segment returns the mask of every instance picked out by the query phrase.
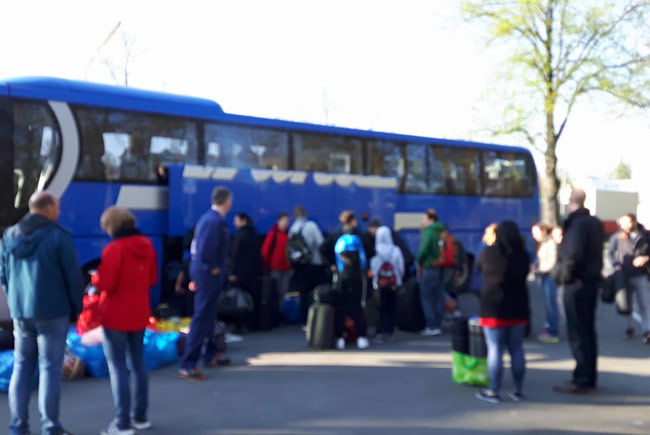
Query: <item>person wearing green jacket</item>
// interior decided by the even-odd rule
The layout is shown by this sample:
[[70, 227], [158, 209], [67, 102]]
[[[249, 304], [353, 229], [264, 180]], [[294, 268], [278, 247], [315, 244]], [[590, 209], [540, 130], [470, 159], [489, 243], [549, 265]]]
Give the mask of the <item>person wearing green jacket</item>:
[[442, 335], [441, 325], [443, 321], [445, 296], [452, 272], [450, 268], [437, 266], [436, 261], [440, 253], [441, 234], [448, 228], [439, 220], [437, 212], [433, 209], [429, 209], [424, 212], [422, 223], [423, 227], [421, 241], [417, 257], [417, 261], [420, 267], [420, 296], [427, 327], [420, 334], [427, 336], [437, 336]]

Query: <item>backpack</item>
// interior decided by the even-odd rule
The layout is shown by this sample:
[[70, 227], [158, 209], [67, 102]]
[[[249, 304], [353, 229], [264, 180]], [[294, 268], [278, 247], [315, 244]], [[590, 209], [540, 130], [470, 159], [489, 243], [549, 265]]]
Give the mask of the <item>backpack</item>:
[[438, 257], [434, 261], [434, 265], [440, 267], [452, 267], [457, 269], [463, 267], [465, 260], [465, 249], [457, 238], [447, 231], [441, 231], [439, 242], [438, 240], [439, 253]]
[[311, 251], [304, 238], [302, 232], [305, 222], [300, 227], [294, 235], [290, 237], [286, 247], [286, 251], [287, 257], [292, 266], [299, 266], [309, 264], [311, 261]]
[[396, 290], [397, 282], [397, 273], [393, 264], [389, 262], [382, 259], [382, 263], [379, 268], [377, 274], [377, 287], [381, 289], [391, 288]]

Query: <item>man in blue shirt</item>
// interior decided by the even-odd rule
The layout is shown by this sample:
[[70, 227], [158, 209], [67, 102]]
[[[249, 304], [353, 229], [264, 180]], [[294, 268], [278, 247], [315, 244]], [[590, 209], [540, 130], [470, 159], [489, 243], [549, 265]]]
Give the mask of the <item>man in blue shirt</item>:
[[213, 333], [217, 307], [217, 301], [223, 285], [226, 274], [223, 268], [229, 249], [230, 240], [228, 226], [225, 218], [232, 206], [232, 196], [229, 190], [224, 187], [215, 187], [212, 193], [212, 207], [199, 218], [191, 245], [190, 277], [195, 286], [194, 311], [178, 376], [182, 379], [197, 381], [204, 380], [205, 376], [196, 367], [205, 344], [204, 360], [207, 367], [212, 367], [220, 365], [224, 362], [218, 358], [216, 346], [212, 342], [211, 338]]
[[9, 403], [11, 414], [9, 425], [11, 434], [29, 434], [28, 408], [34, 371], [39, 365], [39, 409], [42, 415], [41, 424], [42, 434], [66, 434], [59, 420], [59, 407], [61, 387], [61, 377], [67, 333], [71, 320], [75, 320], [82, 308], [82, 276], [72, 238], [69, 233], [56, 223], [60, 213], [58, 199], [47, 192], [36, 192], [29, 200], [29, 213], [16, 224], [5, 231], [0, 250], [0, 282], [6, 294], [14, 326], [15, 348], [14, 353], [15, 361], [9, 389]]

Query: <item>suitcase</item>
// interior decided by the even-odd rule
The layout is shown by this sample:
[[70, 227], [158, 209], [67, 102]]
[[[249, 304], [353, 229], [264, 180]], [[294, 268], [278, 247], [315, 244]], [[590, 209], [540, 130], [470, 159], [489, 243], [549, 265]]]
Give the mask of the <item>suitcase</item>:
[[324, 303], [316, 302], [310, 308], [308, 314], [306, 334], [307, 345], [316, 350], [333, 349], [335, 344], [335, 310], [332, 305]]
[[424, 329], [425, 325], [425, 320], [420, 299], [419, 284], [416, 279], [410, 279], [403, 287], [399, 289], [397, 294], [396, 321], [397, 327], [403, 331], [414, 332], [418, 332]]
[[467, 317], [459, 317], [453, 319], [452, 330], [452, 350], [458, 352], [462, 354], [470, 354], [470, 347], [469, 328], [468, 321]]
[[334, 303], [336, 296], [336, 290], [333, 284], [329, 283], [324, 283], [316, 286], [313, 292], [313, 298], [315, 302], [326, 303], [330, 304]]
[[258, 330], [266, 331], [270, 330], [279, 324], [279, 314], [280, 310], [279, 303], [279, 296], [276, 281], [268, 277], [264, 277], [261, 282], [260, 305], [257, 311], [258, 316], [257, 323]]

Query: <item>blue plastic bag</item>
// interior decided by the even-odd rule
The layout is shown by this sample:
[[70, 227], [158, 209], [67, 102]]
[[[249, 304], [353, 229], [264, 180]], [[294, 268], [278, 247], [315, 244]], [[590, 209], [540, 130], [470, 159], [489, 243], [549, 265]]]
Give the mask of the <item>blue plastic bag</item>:
[[102, 345], [84, 346], [81, 342], [81, 337], [72, 328], [68, 333], [66, 344], [69, 350], [83, 361], [86, 368], [86, 372], [92, 376], [92, 377], [105, 378], [109, 377], [109, 373], [106, 359], [104, 354]]
[[[9, 389], [10, 380], [12, 375], [14, 362], [14, 350], [8, 350], [0, 352], [0, 392], [7, 393]], [[36, 369], [33, 377], [32, 384], [32, 388], [38, 388], [38, 369]]]
[[177, 348], [177, 343], [181, 334], [174, 332], [166, 332], [162, 333], [149, 330], [146, 330], [144, 340], [144, 357], [146, 369], [150, 371], [164, 366], [178, 362], [179, 358]]

